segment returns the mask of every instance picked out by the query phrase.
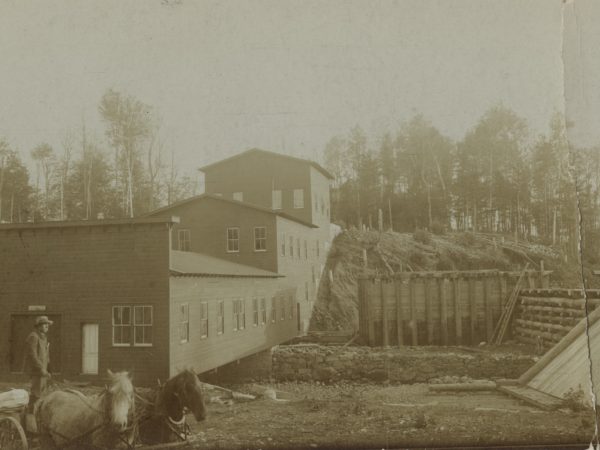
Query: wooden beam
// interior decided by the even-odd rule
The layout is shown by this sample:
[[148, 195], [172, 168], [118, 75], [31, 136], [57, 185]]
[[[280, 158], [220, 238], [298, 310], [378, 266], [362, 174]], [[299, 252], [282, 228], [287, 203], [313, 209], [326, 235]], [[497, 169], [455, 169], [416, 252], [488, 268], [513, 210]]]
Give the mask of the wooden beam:
[[454, 307], [455, 321], [455, 325], [456, 345], [462, 345], [462, 314], [460, 290], [459, 279], [454, 277], [453, 281], [454, 289]]
[[483, 286], [483, 296], [485, 316], [485, 320], [486, 340], [489, 344], [491, 342], [493, 333], [493, 312], [491, 302], [492, 301], [491, 296], [489, 282], [489, 278], [487, 277], [482, 280]]
[[470, 277], [468, 280], [468, 298], [470, 310], [470, 337], [472, 345], [478, 345], [478, 340], [476, 334], [475, 335], [477, 316], [477, 310], [474, 280]]
[[427, 335], [427, 343], [431, 346], [433, 343], [433, 332], [434, 328], [433, 315], [433, 303], [431, 297], [432, 292], [429, 288], [429, 279], [425, 278], [423, 281], [424, 288], [425, 306], [426, 317]]
[[414, 279], [409, 277], [408, 281], [409, 285], [410, 307], [411, 323], [412, 343], [413, 347], [418, 345], [418, 325], [416, 304], [414, 283]]
[[[375, 346], [375, 332], [374, 323], [375, 319], [374, 314], [374, 310], [370, 295], [368, 295], [368, 290], [366, 290], [365, 293], [368, 299], [367, 303], [368, 317], [368, 329], [369, 327], [368, 336], [368, 346]], [[377, 280], [369, 280], [371, 281], [366, 281], [365, 286], [370, 282], [372, 284], [376, 283]]]
[[448, 343], [448, 310], [446, 290], [446, 279], [440, 279], [439, 282], [440, 308], [441, 332], [442, 344], [446, 346]]
[[383, 342], [383, 346], [385, 347], [389, 346], [388, 314], [387, 307], [384, 290], [384, 286], [385, 282], [384, 279], [380, 279], [380, 296], [382, 312], [382, 324]]
[[402, 280], [396, 279], [394, 281], [394, 289], [396, 301], [396, 313], [397, 335], [397, 346], [403, 346], [404, 344], [403, 334], [404, 334], [403, 326], [402, 303]]

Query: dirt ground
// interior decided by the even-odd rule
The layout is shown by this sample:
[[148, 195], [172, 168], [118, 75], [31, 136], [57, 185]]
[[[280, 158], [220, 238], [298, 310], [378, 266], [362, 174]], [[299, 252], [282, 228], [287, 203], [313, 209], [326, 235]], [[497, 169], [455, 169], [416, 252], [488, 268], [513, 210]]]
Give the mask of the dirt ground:
[[593, 414], [590, 410], [576, 412], [568, 409], [551, 412], [544, 412], [496, 392], [444, 393], [430, 393], [426, 385], [320, 385], [309, 383], [283, 383], [268, 385], [243, 385], [234, 387], [242, 392], [259, 394], [271, 387], [284, 402], [262, 396], [252, 401], [226, 404], [211, 402], [207, 398], [208, 420], [198, 424], [190, 417], [192, 428], [197, 435], [191, 448], [241, 449], [304, 448], [373, 448], [441, 446], [472, 446], [583, 443], [589, 443], [594, 431]]
[[[594, 433], [594, 416], [592, 410], [576, 411], [566, 409], [550, 412], [542, 411], [497, 392], [472, 392], [430, 393], [427, 385], [386, 385], [341, 383], [336, 385], [288, 382], [269, 384], [251, 384], [227, 386], [239, 392], [256, 395], [256, 400], [234, 402], [213, 391], [206, 392], [207, 420], [198, 424], [190, 414], [188, 420], [194, 435], [187, 445], [176, 447], [187, 449], [273, 449], [340, 448], [381, 449], [385, 448], [471, 446], [479, 447], [542, 444], [588, 444]], [[11, 383], [0, 383], [0, 390], [23, 385]], [[80, 389], [85, 392], [99, 389], [90, 387]]]

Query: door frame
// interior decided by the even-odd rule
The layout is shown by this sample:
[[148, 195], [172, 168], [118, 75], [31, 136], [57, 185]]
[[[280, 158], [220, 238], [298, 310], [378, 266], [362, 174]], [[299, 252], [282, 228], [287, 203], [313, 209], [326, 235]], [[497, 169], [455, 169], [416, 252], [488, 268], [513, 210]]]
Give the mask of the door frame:
[[[97, 376], [100, 371], [100, 322], [81, 322], [80, 327], [80, 350], [81, 363], [79, 369], [80, 375], [85, 376]], [[97, 369], [96, 373], [87, 373], [83, 371], [84, 359], [84, 329], [85, 325], [96, 325], [97, 329]]]

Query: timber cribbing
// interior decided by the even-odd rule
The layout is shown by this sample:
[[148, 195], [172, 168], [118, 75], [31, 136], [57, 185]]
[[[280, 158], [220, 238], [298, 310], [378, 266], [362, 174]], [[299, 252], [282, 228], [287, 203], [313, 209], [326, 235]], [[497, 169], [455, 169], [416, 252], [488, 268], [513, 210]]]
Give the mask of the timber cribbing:
[[584, 291], [580, 289], [522, 289], [520, 293], [512, 325], [513, 335], [519, 342], [538, 345], [544, 349], [550, 348], [560, 341], [586, 314], [586, 304], [588, 313], [596, 309], [600, 302], [600, 290], [588, 290]]

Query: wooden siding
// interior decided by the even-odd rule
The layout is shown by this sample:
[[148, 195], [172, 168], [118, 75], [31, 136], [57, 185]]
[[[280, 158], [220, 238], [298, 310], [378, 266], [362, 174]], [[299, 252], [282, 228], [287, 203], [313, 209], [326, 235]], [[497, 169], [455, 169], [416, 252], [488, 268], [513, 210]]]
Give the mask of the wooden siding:
[[[166, 211], [158, 212], [157, 215], [168, 217], [174, 215], [180, 217], [180, 223], [173, 226], [172, 233], [172, 248], [178, 251], [178, 229], [190, 229], [190, 251], [206, 254], [240, 264], [244, 264], [277, 273], [277, 259], [276, 216], [270, 213], [206, 197], [201, 199], [170, 208]], [[240, 227], [239, 252], [232, 253], [227, 251], [227, 227]], [[254, 251], [254, 227], [266, 226], [266, 235], [267, 243], [266, 251]]]
[[[174, 374], [183, 367], [191, 367], [199, 373], [205, 372], [284, 342], [288, 341], [297, 335], [297, 322], [295, 289], [285, 284], [283, 280], [275, 279], [207, 277], [171, 277], [170, 328], [170, 373]], [[179, 332], [179, 307], [183, 304], [189, 304], [189, 342], [181, 342]], [[234, 331], [233, 300], [243, 299], [245, 307], [245, 329]], [[208, 303], [208, 335], [205, 339], [201, 337], [200, 314], [202, 301]], [[217, 334], [217, 302], [222, 299], [225, 305], [224, 330], [222, 334]], [[253, 326], [253, 298], [259, 299], [259, 326]], [[260, 298], [265, 298], [267, 313], [266, 324], [260, 324]], [[275, 323], [271, 322], [271, 298], [277, 298], [277, 319]], [[281, 298], [285, 306], [285, 319], [281, 321]], [[290, 317], [290, 296], [292, 300], [294, 317]]]
[[[138, 383], [152, 383], [158, 378], [164, 379], [168, 372], [168, 330], [169, 229], [166, 223], [134, 225], [130, 224], [0, 230], [0, 303], [3, 308], [0, 317], [0, 375], [10, 378], [10, 317], [26, 314], [42, 314], [42, 312], [28, 312], [28, 305], [40, 305], [45, 307], [43, 314], [61, 316], [61, 374], [68, 379], [104, 379], [107, 370], [130, 370]], [[153, 305], [155, 326], [152, 347], [112, 347], [112, 305]], [[83, 323], [99, 323], [99, 376], [80, 375], [82, 364], [81, 332]], [[13, 375], [20, 378], [24, 375]]]
[[[271, 209], [272, 204], [272, 189], [282, 190], [282, 211], [307, 222], [313, 223], [312, 206], [311, 171], [312, 167], [309, 162], [291, 160], [287, 158], [280, 158], [269, 153], [255, 152], [250, 152], [227, 162], [206, 169], [205, 176], [205, 192], [210, 193], [219, 193], [232, 200], [234, 192], [243, 192], [243, 201]], [[304, 209], [293, 208], [293, 189], [304, 189]], [[319, 173], [323, 179], [328, 180], [325, 176]]]

